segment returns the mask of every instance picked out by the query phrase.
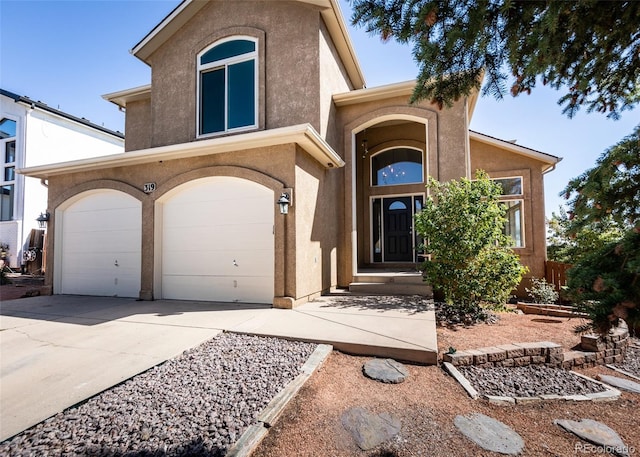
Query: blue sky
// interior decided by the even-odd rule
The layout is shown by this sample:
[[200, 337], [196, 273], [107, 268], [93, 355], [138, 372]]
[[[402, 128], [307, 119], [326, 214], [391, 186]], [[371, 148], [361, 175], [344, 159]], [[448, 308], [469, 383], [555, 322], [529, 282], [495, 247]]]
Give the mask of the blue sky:
[[[100, 97], [104, 94], [150, 83], [150, 69], [128, 52], [136, 44], [178, 4], [180, 0], [94, 0], [60, 1], [0, 0], [0, 87], [45, 103], [114, 130], [124, 131], [124, 115], [115, 106]], [[581, 112], [573, 119], [566, 118], [557, 104], [560, 93], [542, 86], [533, 90], [532, 94], [497, 101], [490, 97], [480, 97], [471, 124], [472, 129], [505, 140], [517, 140], [518, 144], [564, 158], [555, 171], [547, 175], [545, 182], [547, 215], [565, 201], [558, 195], [570, 179], [593, 167], [598, 156], [631, 132], [640, 121], [640, 109], [625, 112], [620, 121], [613, 121], [600, 114]], [[360, 30], [350, 27], [351, 36], [369, 87], [414, 79], [418, 68], [412, 59], [410, 47], [391, 42], [384, 43]], [[339, 0], [347, 23], [352, 11], [347, 1]]]

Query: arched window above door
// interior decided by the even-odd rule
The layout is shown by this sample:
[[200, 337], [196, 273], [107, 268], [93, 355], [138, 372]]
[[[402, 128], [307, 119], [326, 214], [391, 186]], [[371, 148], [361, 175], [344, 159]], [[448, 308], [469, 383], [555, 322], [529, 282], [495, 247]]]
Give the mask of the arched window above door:
[[418, 184], [424, 182], [423, 163], [423, 156], [422, 151], [410, 148], [392, 148], [371, 156], [371, 186], [386, 186], [406, 184]]

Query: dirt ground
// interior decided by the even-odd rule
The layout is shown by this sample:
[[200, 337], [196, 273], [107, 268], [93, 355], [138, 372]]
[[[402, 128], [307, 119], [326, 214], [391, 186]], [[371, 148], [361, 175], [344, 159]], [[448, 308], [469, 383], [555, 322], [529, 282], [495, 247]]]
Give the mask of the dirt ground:
[[[408, 366], [411, 376], [403, 383], [394, 385], [382, 384], [362, 376], [362, 365], [368, 358], [345, 355], [334, 351], [320, 370], [316, 372], [286, 408], [283, 414], [252, 456], [256, 457], [309, 456], [374, 456], [378, 457], [431, 456], [486, 456], [501, 455], [485, 451], [458, 432], [453, 423], [455, 415], [466, 415], [474, 412], [486, 414], [510, 426], [521, 435], [526, 444], [522, 456], [552, 456], [607, 455], [602, 448], [595, 448], [552, 423], [556, 419], [578, 420], [588, 418], [600, 421], [617, 431], [628, 447], [631, 456], [640, 455], [640, 394], [623, 393], [621, 398], [612, 402], [578, 402], [558, 401], [542, 402], [525, 405], [496, 406], [482, 400], [472, 400], [458, 383], [437, 366]], [[569, 350], [580, 341], [572, 329], [582, 321], [573, 319], [505, 313], [498, 324], [482, 325], [456, 330], [438, 328], [439, 352], [445, 351], [451, 346], [459, 350], [516, 342], [553, 341]], [[370, 451], [361, 451], [341, 424], [341, 416], [348, 409], [357, 405], [373, 413], [387, 412], [400, 418], [403, 428], [394, 439]], [[598, 373], [615, 374], [604, 366], [580, 371], [594, 378]]]
[[34, 276], [8, 273], [7, 278], [12, 282], [0, 286], [0, 302], [44, 294], [44, 276]]

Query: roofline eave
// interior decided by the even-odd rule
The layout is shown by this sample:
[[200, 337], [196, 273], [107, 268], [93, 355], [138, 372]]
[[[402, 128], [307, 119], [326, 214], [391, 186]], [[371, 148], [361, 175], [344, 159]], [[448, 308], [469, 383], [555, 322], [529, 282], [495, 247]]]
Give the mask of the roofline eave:
[[237, 135], [145, 149], [88, 159], [18, 169], [17, 172], [26, 176], [44, 179], [54, 176], [78, 172], [83, 172], [117, 167], [139, 165], [164, 160], [170, 160], [218, 154], [243, 149], [249, 149], [286, 144], [295, 143], [299, 145], [326, 168], [339, 168], [344, 166], [345, 162], [317, 132], [309, 123], [269, 130], [264, 130]]
[[558, 163], [563, 160], [562, 158], [546, 153], [522, 146], [484, 134], [469, 129], [469, 138], [480, 142], [498, 147], [520, 155], [538, 160], [548, 165], [546, 168], [553, 167]]
[[[294, 0], [299, 2], [314, 5], [321, 8], [321, 14], [324, 20], [353, 85], [357, 89], [367, 86], [366, 82], [352, 43], [337, 0]], [[149, 58], [154, 51], [176, 31], [187, 22], [209, 2], [202, 0], [185, 0], [175, 8], [140, 41], [130, 50], [131, 54], [147, 64]]]

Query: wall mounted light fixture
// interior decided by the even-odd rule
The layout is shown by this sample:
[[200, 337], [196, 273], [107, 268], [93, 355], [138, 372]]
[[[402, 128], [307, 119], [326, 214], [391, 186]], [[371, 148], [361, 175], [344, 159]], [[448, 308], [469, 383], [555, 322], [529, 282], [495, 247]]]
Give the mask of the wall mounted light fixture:
[[364, 138], [363, 139], [361, 144], [363, 151], [362, 158], [365, 159], [368, 153], [368, 146], [367, 133], [366, 128], [363, 133]]
[[279, 206], [281, 215], [282, 214], [288, 214], [288, 211], [290, 203], [291, 203], [290, 194], [286, 192], [283, 192], [277, 202]]
[[47, 210], [45, 213], [40, 213], [40, 215], [35, 219], [38, 223], [39, 228], [44, 229], [46, 229], [48, 222], [50, 218], [50, 214]]

